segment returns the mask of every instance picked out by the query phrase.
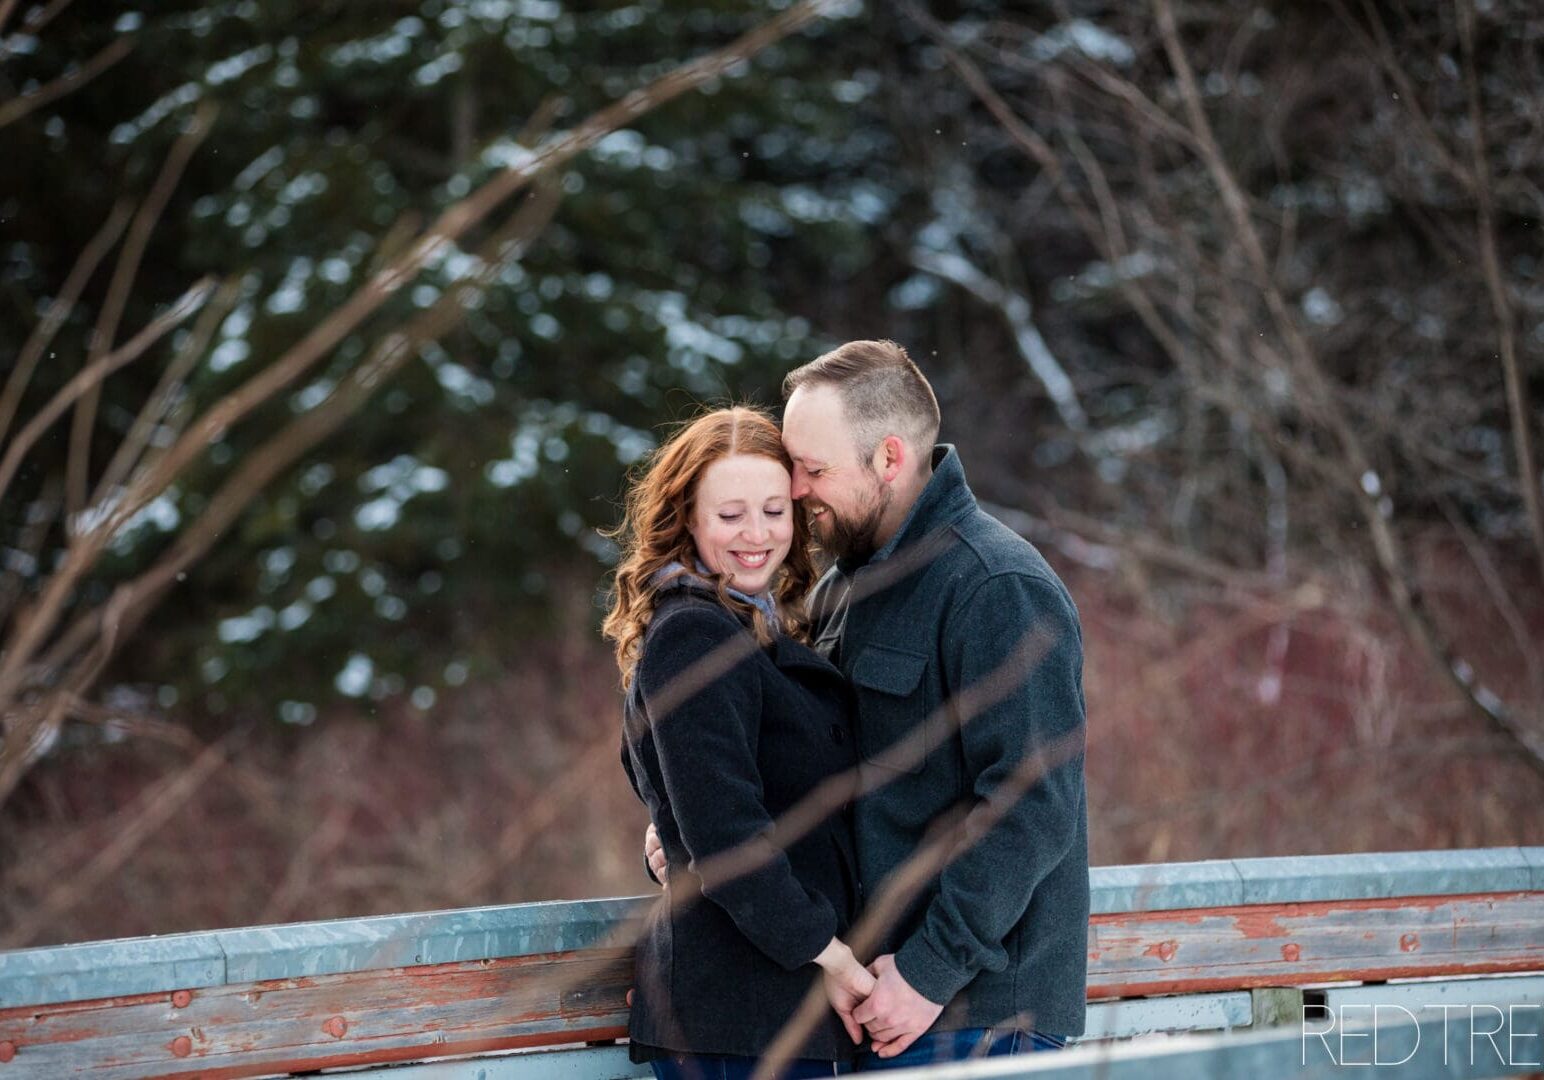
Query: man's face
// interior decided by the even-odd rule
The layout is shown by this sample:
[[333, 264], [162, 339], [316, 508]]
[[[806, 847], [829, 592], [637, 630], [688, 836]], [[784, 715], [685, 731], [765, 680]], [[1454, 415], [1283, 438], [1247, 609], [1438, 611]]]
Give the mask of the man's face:
[[811, 531], [821, 547], [836, 558], [863, 558], [874, 553], [881, 521], [893, 497], [893, 490], [882, 482], [870, 461], [861, 458], [837, 390], [829, 386], [818, 385], [796, 388], [784, 408], [783, 442], [794, 464], [791, 494], [800, 501], [809, 517]]

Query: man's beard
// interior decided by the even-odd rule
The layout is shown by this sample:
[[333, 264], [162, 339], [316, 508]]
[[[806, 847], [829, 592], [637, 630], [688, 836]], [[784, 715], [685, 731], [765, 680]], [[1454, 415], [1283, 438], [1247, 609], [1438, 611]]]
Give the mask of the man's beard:
[[826, 510], [827, 527], [823, 536], [817, 530], [815, 537], [822, 551], [834, 559], [845, 560], [866, 560], [878, 550], [877, 536], [885, 513], [893, 497], [893, 492], [889, 487], [880, 486], [877, 494], [855, 518], [846, 518], [828, 504]]

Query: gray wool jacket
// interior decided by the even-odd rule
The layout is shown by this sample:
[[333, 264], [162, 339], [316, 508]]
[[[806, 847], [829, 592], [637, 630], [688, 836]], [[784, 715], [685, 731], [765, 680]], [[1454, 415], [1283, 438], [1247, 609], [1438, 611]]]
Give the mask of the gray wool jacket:
[[1085, 719], [1079, 615], [1066, 588], [1035, 547], [977, 507], [954, 447], [940, 444], [934, 451], [932, 478], [894, 539], [867, 561], [839, 561], [821, 580], [810, 598], [817, 648], [846, 674], [855, 691], [857, 741], [865, 792], [855, 807], [857, 854], [866, 903], [873, 906], [894, 872], [925, 844], [932, 823], [963, 811], [976, 815], [969, 844], [934, 873], [904, 910], [879, 951], [895, 953], [898, 971], [923, 997], [946, 1006], [936, 1030], [1015, 1023], [1062, 1037], [1084, 1033], [1089, 889], [1084, 769]]

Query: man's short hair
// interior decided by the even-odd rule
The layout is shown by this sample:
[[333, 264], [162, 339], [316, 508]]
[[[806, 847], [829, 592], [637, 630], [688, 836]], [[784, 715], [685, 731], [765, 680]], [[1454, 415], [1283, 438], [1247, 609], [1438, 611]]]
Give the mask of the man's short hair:
[[901, 345], [891, 340], [858, 340], [847, 343], [789, 372], [782, 385], [785, 402], [801, 386], [828, 385], [837, 390], [861, 458], [870, 458], [882, 439], [891, 434], [906, 438], [926, 462], [940, 428], [940, 411], [931, 385]]

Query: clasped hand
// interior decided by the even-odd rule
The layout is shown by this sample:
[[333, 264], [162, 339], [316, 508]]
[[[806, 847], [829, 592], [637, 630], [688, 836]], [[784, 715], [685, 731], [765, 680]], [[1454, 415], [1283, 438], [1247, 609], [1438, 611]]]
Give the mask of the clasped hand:
[[[893, 954], [883, 954], [867, 967], [873, 978], [873, 988], [861, 1004], [852, 1010], [851, 1019], [862, 1024], [870, 1038], [872, 1051], [881, 1058], [893, 1057], [903, 1052], [938, 1019], [943, 1007], [927, 999], [910, 985], [896, 967]], [[849, 1035], [854, 1034], [854, 1027], [848, 1026]]]
[[[866, 1030], [873, 1051], [882, 1058], [892, 1057], [904, 1051], [935, 1022], [943, 1009], [913, 989], [895, 966], [893, 954], [883, 954], [865, 968], [843, 942], [834, 938], [814, 961], [822, 967], [825, 992], [854, 1044], [861, 1044]], [[651, 824], [646, 831], [645, 855], [651, 870], [661, 884], [669, 885], [667, 861], [655, 827]]]
[[883, 1058], [892, 1057], [904, 1051], [936, 1021], [942, 1009], [913, 989], [896, 968], [893, 954], [882, 955], [866, 968], [857, 961], [848, 946], [834, 938], [815, 960], [823, 969], [826, 994], [853, 1042], [860, 1045], [866, 1029], [874, 1053]]

